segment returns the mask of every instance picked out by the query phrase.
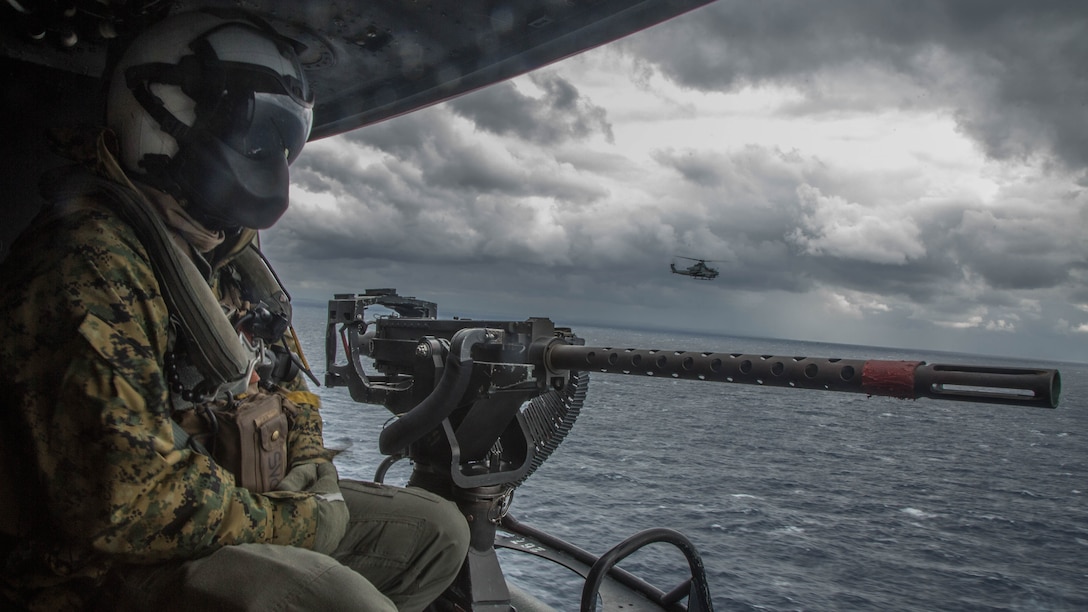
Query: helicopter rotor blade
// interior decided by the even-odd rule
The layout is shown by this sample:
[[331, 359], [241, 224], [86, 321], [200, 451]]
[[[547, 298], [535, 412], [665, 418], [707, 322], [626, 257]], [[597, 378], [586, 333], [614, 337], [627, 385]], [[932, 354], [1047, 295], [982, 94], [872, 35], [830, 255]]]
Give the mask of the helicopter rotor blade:
[[684, 259], [706, 263], [721, 262], [726, 260], [701, 259], [683, 256], [673, 256], [679, 259]]

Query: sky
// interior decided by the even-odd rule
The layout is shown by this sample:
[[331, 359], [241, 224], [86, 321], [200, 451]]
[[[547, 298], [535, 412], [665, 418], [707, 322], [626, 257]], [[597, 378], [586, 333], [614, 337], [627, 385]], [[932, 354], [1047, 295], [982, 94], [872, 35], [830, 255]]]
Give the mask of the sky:
[[[439, 304], [440, 314], [517, 320], [543, 315], [564, 326], [601, 325], [957, 352], [1088, 363], [1088, 2], [834, 0], [737, 2], [722, 0], [675, 19], [523, 76], [402, 117], [310, 143], [292, 167], [291, 209], [263, 238], [264, 247], [295, 300], [323, 302], [334, 294], [385, 286]], [[708, 282], [669, 273], [669, 265], [692, 263], [679, 257], [712, 259], [721, 276]], [[659, 347], [744, 351], [744, 347], [707, 347]]]

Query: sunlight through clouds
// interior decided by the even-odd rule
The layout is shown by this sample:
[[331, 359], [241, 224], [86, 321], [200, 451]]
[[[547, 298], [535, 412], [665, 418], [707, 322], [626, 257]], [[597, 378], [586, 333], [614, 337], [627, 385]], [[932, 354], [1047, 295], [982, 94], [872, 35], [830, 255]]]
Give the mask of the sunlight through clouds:
[[787, 238], [802, 248], [805, 254], [863, 260], [886, 264], [904, 264], [909, 259], [922, 257], [926, 249], [919, 239], [919, 227], [908, 217], [887, 215], [836, 196], [824, 196], [819, 189], [803, 184], [797, 191], [803, 213], [801, 221], [803, 227], [794, 229]]

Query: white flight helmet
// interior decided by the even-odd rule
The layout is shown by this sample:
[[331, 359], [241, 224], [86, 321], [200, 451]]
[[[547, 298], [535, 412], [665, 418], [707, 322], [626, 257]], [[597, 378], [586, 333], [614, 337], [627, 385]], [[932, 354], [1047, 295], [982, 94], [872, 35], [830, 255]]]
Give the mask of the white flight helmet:
[[292, 43], [259, 19], [234, 13], [228, 14], [208, 12], [184, 13], [169, 17], [140, 34], [127, 49], [113, 72], [107, 103], [107, 124], [119, 137], [121, 163], [127, 172], [176, 196], [195, 218], [210, 229], [221, 230], [245, 227], [263, 230], [276, 222], [288, 206], [288, 166], [298, 156], [311, 131], [313, 99]]

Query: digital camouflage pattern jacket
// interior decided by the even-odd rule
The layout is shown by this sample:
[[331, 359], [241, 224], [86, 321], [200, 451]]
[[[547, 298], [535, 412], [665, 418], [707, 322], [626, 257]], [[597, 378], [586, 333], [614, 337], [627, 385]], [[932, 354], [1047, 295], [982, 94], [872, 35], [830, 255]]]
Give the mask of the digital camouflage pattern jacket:
[[[50, 215], [19, 240], [0, 270], [0, 510], [0, 555], [4, 595], [34, 609], [71, 609], [83, 607], [115, 564], [197, 558], [223, 546], [254, 542], [311, 547], [316, 529], [316, 503], [308, 493], [275, 492], [258, 495], [235, 485], [234, 476], [203, 454], [175, 448], [164, 365], [169, 339], [169, 316], [146, 252], [132, 230], [100, 202], [84, 201], [72, 212]], [[302, 408], [291, 434], [291, 463], [324, 460], [317, 398], [300, 385], [288, 394]], [[97, 140], [96, 171], [133, 188], [108, 152], [108, 136]], [[211, 264], [222, 271], [224, 257]]]

